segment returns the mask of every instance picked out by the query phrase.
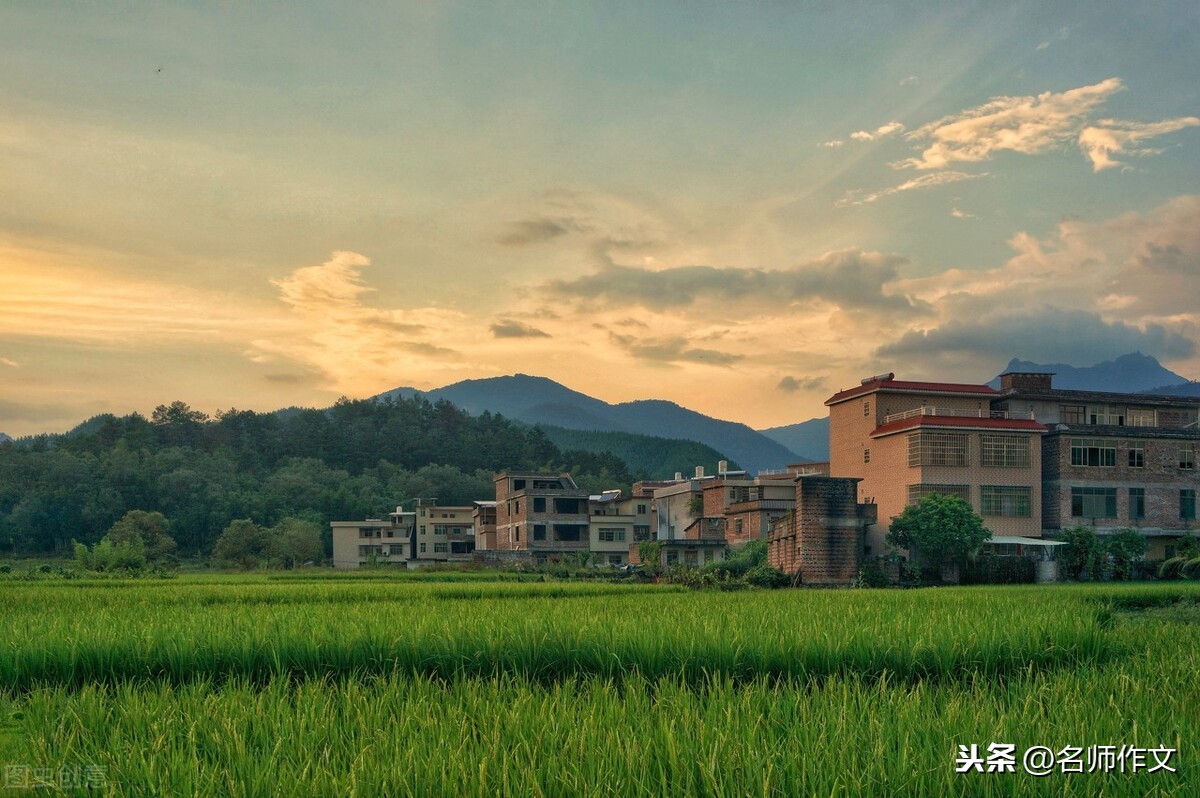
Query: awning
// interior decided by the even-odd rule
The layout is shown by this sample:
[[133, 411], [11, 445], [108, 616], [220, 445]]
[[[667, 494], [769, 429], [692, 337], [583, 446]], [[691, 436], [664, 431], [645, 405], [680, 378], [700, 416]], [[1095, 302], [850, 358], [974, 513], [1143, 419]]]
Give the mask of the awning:
[[1059, 541], [1037, 538], [1033, 538], [1018, 536], [993, 535], [990, 539], [984, 542], [984, 545], [991, 544], [1014, 544], [1032, 546], [1040, 546], [1049, 547], [1066, 545], [1066, 541]]

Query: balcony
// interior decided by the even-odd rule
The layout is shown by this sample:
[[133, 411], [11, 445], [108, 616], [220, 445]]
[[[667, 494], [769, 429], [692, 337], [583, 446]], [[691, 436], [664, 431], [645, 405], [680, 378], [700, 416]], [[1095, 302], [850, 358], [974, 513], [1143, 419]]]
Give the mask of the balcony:
[[883, 424], [886, 424], [919, 416], [934, 416], [997, 419], [1008, 419], [1035, 420], [1034, 414], [1030, 412], [1023, 413], [985, 409], [970, 410], [964, 409], [923, 406], [898, 413], [889, 414], [884, 417]]

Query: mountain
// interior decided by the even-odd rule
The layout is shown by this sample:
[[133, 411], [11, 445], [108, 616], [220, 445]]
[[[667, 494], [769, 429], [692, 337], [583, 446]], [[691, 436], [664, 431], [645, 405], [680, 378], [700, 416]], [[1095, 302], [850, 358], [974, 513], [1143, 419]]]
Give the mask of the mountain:
[[550, 441], [562, 451], [581, 450], [594, 453], [609, 452], [624, 461], [633, 475], [654, 479], [670, 479], [674, 473], [690, 474], [696, 465], [704, 466], [707, 474], [717, 473], [719, 461], [726, 458], [723, 454], [704, 444], [688, 440], [671, 439], [621, 432], [572, 429], [540, 424], [539, 427]]
[[11, 437], [4, 433], [0, 432], [0, 443], [8, 442], [13, 440]]
[[519, 374], [510, 376], [464, 381], [426, 392], [400, 387], [378, 397], [420, 395], [431, 401], [443, 399], [473, 414], [488, 411], [531, 424], [542, 424], [580, 430], [621, 432], [693, 441], [705, 444], [751, 472], [785, 466], [805, 459], [790, 449], [742, 424], [712, 418], [667, 401], [649, 399], [612, 405], [568, 388], [547, 378]]
[[1179, 384], [1159, 387], [1141, 392], [1142, 393], [1171, 396], [1186, 397], [1200, 397], [1200, 381], [1190, 381]]
[[802, 453], [807, 457], [823, 461], [829, 459], [829, 417], [825, 416], [794, 424], [760, 430], [759, 432], [793, 451]]
[[[1128, 354], [1088, 367], [1078, 367], [1065, 364], [1039, 364], [1013, 358], [1003, 371], [1054, 372], [1053, 388], [1129, 393], [1144, 392], [1164, 393], [1189, 382], [1186, 378], [1163, 367], [1156, 358], [1139, 352]], [[999, 388], [999, 376], [987, 383], [994, 388]]]

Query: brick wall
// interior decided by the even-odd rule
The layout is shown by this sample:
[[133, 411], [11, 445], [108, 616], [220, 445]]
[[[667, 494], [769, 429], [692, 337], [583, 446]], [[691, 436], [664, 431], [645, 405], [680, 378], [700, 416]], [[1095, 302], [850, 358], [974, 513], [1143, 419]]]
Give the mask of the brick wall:
[[768, 541], [768, 557], [771, 565], [785, 573], [799, 574], [801, 583], [809, 585], [851, 585], [857, 577], [861, 559], [864, 512], [857, 500], [858, 491], [856, 478], [805, 477], [796, 480], [796, 507], [794, 512], [778, 522]]

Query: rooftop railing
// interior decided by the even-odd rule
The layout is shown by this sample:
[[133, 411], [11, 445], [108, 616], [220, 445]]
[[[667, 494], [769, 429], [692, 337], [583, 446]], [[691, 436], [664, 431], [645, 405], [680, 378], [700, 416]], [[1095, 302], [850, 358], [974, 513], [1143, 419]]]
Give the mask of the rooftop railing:
[[970, 418], [999, 419], [1011, 419], [1034, 420], [1034, 414], [1030, 412], [1023, 413], [985, 409], [969, 409], [949, 408], [930, 406], [923, 406], [906, 411], [885, 415], [883, 423], [885, 424], [919, 416], [966, 417]]

